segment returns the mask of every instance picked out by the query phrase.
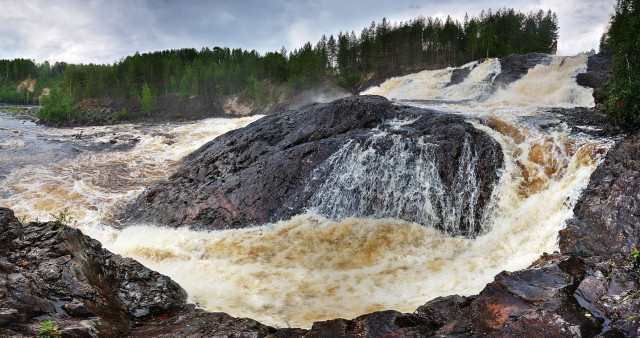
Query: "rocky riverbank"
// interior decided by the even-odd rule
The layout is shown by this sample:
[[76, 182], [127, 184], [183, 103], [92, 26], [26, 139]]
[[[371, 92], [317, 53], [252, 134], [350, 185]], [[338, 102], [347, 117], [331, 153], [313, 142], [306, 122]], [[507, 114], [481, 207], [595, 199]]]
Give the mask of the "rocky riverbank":
[[156, 102], [157, 107], [150, 113], [146, 114], [142, 112], [140, 99], [136, 98], [103, 98], [85, 99], [76, 105], [77, 116], [70, 120], [62, 122], [53, 122], [45, 120], [39, 120], [44, 124], [59, 127], [72, 127], [92, 125], [106, 125], [124, 123], [158, 124], [169, 122], [191, 121], [209, 118], [234, 118], [251, 115], [269, 115], [292, 109], [296, 109], [311, 103], [328, 102], [351, 94], [328, 80], [313, 88], [292, 92], [287, 89], [285, 85], [265, 84], [266, 90], [272, 94], [260, 101], [249, 99], [244, 94], [216, 96], [212, 95], [198, 95], [183, 97], [177, 94], [164, 94], [157, 97]]
[[110, 253], [80, 231], [55, 222], [21, 224], [9, 209], [0, 209], [0, 335], [22, 337], [35, 336], [48, 319], [62, 336], [79, 337], [102, 336], [144, 336], [325, 337], [366, 337], [483, 336], [619, 337], [640, 335], [640, 260], [632, 258], [631, 249], [640, 246], [637, 207], [640, 203], [640, 167], [636, 161], [640, 151], [640, 133], [618, 143], [595, 172], [566, 229], [560, 232], [561, 253], [544, 254], [527, 269], [513, 272], [502, 272], [477, 295], [468, 297], [454, 295], [431, 300], [411, 313], [384, 311], [368, 314], [352, 319], [337, 319], [315, 323], [311, 329], [280, 329], [265, 326], [251, 319], [233, 318], [223, 313], [207, 313], [186, 303], [185, 291], [168, 278], [145, 268], [136, 262]]
[[[248, 99], [242, 95], [231, 95], [223, 96], [201, 95], [182, 97], [177, 94], [163, 94], [156, 99], [157, 109], [151, 114], [142, 114], [140, 100], [136, 98], [112, 98], [86, 99], [76, 105], [78, 116], [71, 120], [63, 122], [52, 122], [41, 120], [44, 124], [62, 127], [69, 127], [91, 125], [102, 125], [118, 123], [162, 123], [172, 121], [190, 121], [214, 117], [235, 117], [247, 115], [268, 115], [299, 108], [311, 103], [322, 103], [352, 95], [349, 91], [328, 80], [316, 87], [292, 93], [283, 85], [268, 84], [266, 91], [272, 93], [262, 101]], [[531, 69], [539, 64], [549, 64], [552, 59], [548, 54], [530, 53], [523, 55], [512, 54], [500, 59], [501, 72], [492, 81], [492, 93], [521, 78]], [[576, 75], [577, 84], [594, 89], [594, 98], [598, 108], [607, 100], [606, 90], [599, 89], [611, 76], [611, 54], [596, 54], [588, 58], [586, 72]], [[397, 67], [386, 69], [380, 69], [375, 73], [368, 74], [362, 82], [355, 87], [354, 93], [360, 93], [373, 86], [377, 86], [392, 77], [405, 75], [423, 70], [419, 69]], [[453, 70], [449, 85], [460, 83], [466, 78], [476, 65]]]

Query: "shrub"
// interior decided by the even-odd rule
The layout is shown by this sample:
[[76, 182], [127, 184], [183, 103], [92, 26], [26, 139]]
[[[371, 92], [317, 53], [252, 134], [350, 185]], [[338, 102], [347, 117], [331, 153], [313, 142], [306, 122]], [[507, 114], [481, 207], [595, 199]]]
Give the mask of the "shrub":
[[157, 109], [157, 105], [155, 96], [151, 93], [150, 89], [146, 83], [145, 83], [142, 89], [141, 96], [141, 109], [142, 113], [147, 115], [151, 115], [152, 112]]
[[51, 90], [49, 95], [45, 95], [42, 100], [42, 107], [37, 112], [37, 116], [42, 119], [58, 122], [66, 121], [77, 117], [76, 111], [73, 98], [60, 92], [57, 88]]
[[40, 338], [44, 338], [61, 337], [61, 334], [50, 320], [45, 320], [47, 321], [42, 322], [41, 326], [38, 332], [38, 337]]
[[134, 116], [130, 113], [126, 110], [128, 109], [123, 109], [119, 111], [115, 113], [116, 114], [112, 117], [112, 121], [118, 121], [128, 119]]

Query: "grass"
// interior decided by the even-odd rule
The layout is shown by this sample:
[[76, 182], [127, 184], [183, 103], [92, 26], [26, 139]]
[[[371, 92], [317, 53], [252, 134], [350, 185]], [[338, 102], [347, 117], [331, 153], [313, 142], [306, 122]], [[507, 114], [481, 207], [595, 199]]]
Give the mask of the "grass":
[[43, 322], [42, 323], [40, 329], [39, 328], [37, 337], [40, 338], [48, 338], [59, 337], [63, 336], [61, 334], [56, 327], [51, 321], [52, 320], [47, 320]]

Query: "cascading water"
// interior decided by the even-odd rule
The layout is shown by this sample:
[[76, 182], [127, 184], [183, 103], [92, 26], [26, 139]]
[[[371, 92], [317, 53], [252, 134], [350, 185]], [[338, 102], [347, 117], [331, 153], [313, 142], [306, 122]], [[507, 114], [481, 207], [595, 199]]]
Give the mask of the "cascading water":
[[[318, 171], [329, 173], [324, 181], [317, 185], [312, 181], [310, 185], [314, 191], [309, 203], [313, 211], [335, 220], [341, 220], [348, 217], [392, 218], [410, 221], [425, 225], [438, 225], [447, 235], [458, 236], [465, 234], [461, 230], [461, 223], [466, 222], [464, 229], [481, 229], [483, 217], [476, 220], [474, 207], [477, 203], [480, 188], [475, 178], [477, 155], [472, 152], [468, 140], [460, 140], [464, 144], [458, 168], [452, 168], [455, 173], [452, 187], [448, 188], [442, 181], [435, 161], [434, 144], [429, 143], [424, 137], [416, 141], [401, 135], [378, 130], [377, 134], [363, 142], [351, 141], [328, 159]], [[384, 144], [392, 143], [386, 151], [382, 150]], [[490, 208], [483, 214], [488, 215]]]
[[[15, 209], [17, 215], [43, 220], [67, 207], [84, 232], [101, 241], [111, 251], [137, 259], [149, 267], [172, 277], [187, 290], [191, 299], [210, 311], [223, 311], [235, 316], [248, 316], [270, 325], [308, 327], [314, 321], [338, 317], [349, 318], [376, 310], [391, 309], [410, 312], [429, 299], [447, 294], [475, 294], [500, 271], [524, 268], [544, 252], [557, 250], [557, 232], [572, 213], [573, 206], [611, 140], [573, 133], [560, 122], [556, 127], [540, 126], [537, 119], [548, 107], [593, 106], [590, 90], [577, 86], [572, 76], [584, 69], [584, 59], [554, 57], [550, 64], [537, 66], [520, 80], [496, 91], [493, 82], [501, 68], [497, 59], [464, 66], [472, 69], [462, 82], [451, 84], [452, 69], [430, 71], [392, 79], [366, 92], [441, 111], [465, 114], [466, 120], [498, 141], [504, 154], [504, 166], [486, 217], [480, 217], [484, 231], [476, 238], [452, 236], [462, 215], [470, 212], [461, 198], [442, 193], [442, 185], [433, 168], [429, 142], [412, 143], [393, 130], [394, 124], [399, 128], [407, 121], [389, 121], [368, 142], [351, 141], [324, 163], [332, 174], [323, 182], [317, 182], [309, 212], [278, 223], [255, 228], [207, 232], [184, 229], [166, 229], [153, 224], [132, 225], [120, 230], [110, 226], [115, 210], [130, 201], [146, 184], [168, 176], [176, 160], [222, 132], [244, 125], [251, 120], [209, 120], [192, 124], [152, 127], [130, 126], [83, 128], [84, 138], [76, 141], [72, 136], [80, 131], [25, 127], [19, 134], [0, 133], [0, 145], [14, 157], [22, 150], [28, 155], [33, 140], [42, 149], [74, 149], [51, 160], [49, 153], [5, 170], [0, 190], [1, 205]], [[474, 199], [474, 154], [463, 151], [464, 165], [455, 169], [455, 184], [465, 188], [466, 201]], [[96, 151], [115, 134], [127, 133], [140, 141], [120, 150]], [[397, 218], [399, 209], [412, 213], [420, 224]], [[428, 226], [438, 217], [446, 224], [447, 234]], [[383, 153], [375, 151], [379, 142], [391, 143], [391, 151]], [[410, 155], [406, 149], [418, 147], [418, 155]]]

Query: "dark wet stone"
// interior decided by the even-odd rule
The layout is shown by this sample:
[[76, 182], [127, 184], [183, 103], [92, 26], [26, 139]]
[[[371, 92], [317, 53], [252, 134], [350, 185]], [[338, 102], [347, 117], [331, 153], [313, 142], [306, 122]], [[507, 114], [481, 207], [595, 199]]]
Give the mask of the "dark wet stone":
[[88, 309], [81, 303], [79, 301], [75, 301], [70, 303], [62, 305], [61, 307], [68, 315], [72, 317], [83, 318], [92, 317], [96, 315], [93, 313]]
[[607, 52], [593, 55], [588, 57], [587, 62], [587, 71], [576, 76], [576, 81], [579, 85], [594, 89], [593, 96], [596, 104], [602, 104], [606, 103], [608, 95], [607, 89], [603, 88], [603, 84], [607, 81], [611, 80], [612, 76], [611, 61], [612, 63], [612, 54]]
[[[289, 218], [313, 206], [309, 202], [316, 188], [326, 180], [332, 169], [325, 161], [349, 142], [356, 142], [364, 147], [374, 147], [379, 154], [388, 153], [393, 145], [392, 137], [388, 137], [371, 145], [376, 130], [382, 129], [391, 134], [400, 135], [414, 145], [421, 139], [434, 146], [433, 158], [441, 180], [450, 194], [460, 194], [473, 199], [465, 200], [465, 206], [472, 205], [474, 212], [471, 216], [461, 215], [459, 235], [474, 236], [480, 231], [483, 216], [502, 166], [502, 151], [495, 141], [469, 124], [459, 115], [445, 114], [423, 109], [394, 105], [384, 98], [375, 96], [361, 96], [342, 99], [328, 104], [313, 105], [303, 109], [266, 117], [247, 126], [221, 136], [188, 156], [175, 174], [151, 187], [125, 212], [133, 220], [172, 226], [184, 226], [206, 229], [239, 228], [259, 225]], [[462, 140], [466, 140], [472, 154], [477, 157], [475, 171], [478, 197], [470, 197], [461, 193], [469, 187], [461, 185], [455, 174], [463, 165], [462, 155], [465, 144]], [[375, 209], [381, 202], [374, 199], [370, 204], [371, 210], [341, 210], [343, 214], [327, 216], [337, 219], [350, 216], [365, 217], [384, 212], [409, 221], [420, 221], [412, 210], [385, 210]], [[435, 227], [443, 228], [444, 206], [435, 204], [436, 214]], [[383, 123], [391, 119], [414, 120], [409, 124], [396, 128]], [[408, 156], [418, 157], [424, 149], [413, 145]]]
[[434, 299], [419, 307], [413, 314], [415, 320], [423, 326], [436, 330], [448, 323], [453, 319], [457, 318], [462, 313], [462, 309], [469, 306], [472, 299], [463, 296], [453, 295], [454, 296], [440, 297]]
[[[448, 86], [455, 85], [463, 82], [466, 78], [476, 66], [475, 64], [470, 66], [462, 68], [457, 68], [452, 71], [451, 76], [450, 82], [445, 86]], [[483, 61], [481, 60], [477, 62], [481, 63]]]
[[340, 319], [336, 319], [327, 321], [315, 322], [312, 327], [304, 336], [317, 338], [324, 337], [413, 337], [424, 336], [425, 330], [418, 327], [411, 315], [405, 314], [395, 311], [390, 310], [388, 311], [382, 311], [360, 316], [352, 320]]
[[567, 222], [566, 228], [560, 231], [560, 249], [564, 253], [586, 257], [593, 256], [600, 256], [609, 257], [620, 261], [629, 260], [631, 249], [640, 245], [640, 134], [635, 134], [618, 144], [608, 152], [603, 162], [593, 173], [590, 181], [581, 198], [574, 209], [574, 217]]
[[520, 79], [526, 75], [530, 69], [538, 65], [547, 65], [551, 63], [552, 57], [546, 54], [538, 53], [529, 53], [524, 55], [512, 54], [500, 59], [501, 71], [496, 77], [493, 82], [493, 86], [494, 90], [506, 87], [509, 84]]

